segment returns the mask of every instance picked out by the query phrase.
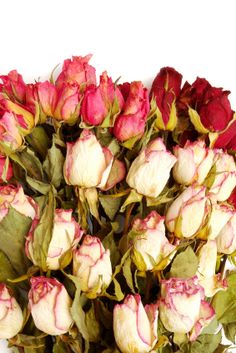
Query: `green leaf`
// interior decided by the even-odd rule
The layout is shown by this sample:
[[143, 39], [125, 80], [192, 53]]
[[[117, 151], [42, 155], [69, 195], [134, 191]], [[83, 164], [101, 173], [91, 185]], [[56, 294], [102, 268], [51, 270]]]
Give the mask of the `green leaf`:
[[107, 235], [106, 235], [102, 242], [103, 245], [105, 249], [109, 249], [110, 251], [110, 255], [112, 266], [112, 267], [116, 266], [118, 262], [120, 259], [120, 254], [117, 246], [114, 239], [114, 234], [113, 230]]
[[88, 329], [86, 323], [85, 313], [83, 310], [81, 303], [81, 289], [79, 281], [76, 277], [71, 275], [67, 275], [74, 284], [76, 288], [76, 291], [73, 303], [71, 309], [71, 313], [72, 317], [74, 320], [79, 331], [87, 343], [89, 340], [89, 336]]
[[200, 116], [199, 115], [197, 111], [189, 107], [188, 111], [190, 119], [195, 128], [199, 133], [206, 134], [210, 131], [209, 130], [205, 128], [201, 122]]
[[47, 195], [49, 192], [51, 188], [51, 186], [50, 185], [45, 183], [38, 180], [36, 180], [28, 176], [26, 176], [26, 180], [27, 182], [32, 188], [33, 189], [39, 192], [43, 195]]
[[204, 335], [200, 335], [194, 342], [188, 342], [182, 345], [181, 345], [180, 349], [175, 353], [214, 353], [217, 348], [220, 344], [222, 338], [221, 336], [221, 332], [218, 332], [220, 333], [210, 335], [208, 334]]
[[114, 218], [120, 207], [121, 203], [121, 199], [119, 198], [115, 198], [109, 195], [103, 195], [103, 194], [99, 196], [99, 200], [106, 214], [109, 218], [112, 221]]
[[135, 191], [137, 190], [132, 189], [129, 195], [122, 206], [121, 207], [120, 212], [124, 212], [126, 208], [128, 205], [133, 203], [140, 202], [142, 201], [143, 195], [142, 195]]
[[23, 334], [18, 334], [14, 337], [10, 339], [10, 346], [13, 345], [15, 345], [23, 347], [34, 348], [38, 348], [45, 347], [45, 337], [48, 335], [43, 333], [39, 336], [35, 336]]
[[25, 148], [22, 152], [17, 153], [15, 157], [15, 159], [12, 155], [11, 158], [17, 162], [27, 173], [27, 175], [40, 181], [43, 181], [43, 171], [42, 166], [40, 161], [33, 151], [29, 148]]
[[56, 342], [53, 347], [53, 353], [68, 353], [68, 347], [64, 342], [60, 341], [58, 342]]
[[86, 312], [85, 317], [85, 322], [87, 327], [89, 327], [88, 333], [89, 335], [89, 341], [92, 342], [98, 342], [100, 339], [101, 329], [100, 331], [100, 326], [97, 320], [95, 315], [95, 311], [93, 303], [90, 309]]
[[213, 302], [213, 306], [216, 312], [216, 315], [219, 322], [223, 324], [228, 324], [232, 323], [236, 321], [236, 273], [232, 273], [227, 277], [228, 287], [226, 291], [219, 291], [214, 297]]
[[133, 278], [131, 268], [132, 261], [131, 263], [131, 256], [127, 257], [124, 263], [123, 268], [123, 274], [126, 280], [127, 284], [132, 292], [132, 293], [136, 293], [135, 292], [133, 281]]
[[25, 216], [21, 214], [14, 209], [10, 208], [8, 213], [3, 219], [0, 223], [0, 250], [6, 255], [15, 271], [16, 271], [17, 275], [21, 275], [25, 273], [29, 264], [29, 262], [26, 256], [24, 251], [25, 239], [29, 231], [32, 222], [31, 218]]
[[228, 324], [223, 324], [224, 331], [226, 338], [232, 342], [234, 345], [236, 342], [236, 321]]
[[12, 279], [16, 277], [16, 273], [13, 268], [10, 262], [10, 261], [6, 255], [1, 251], [0, 252], [0, 282], [6, 282], [8, 278], [9, 279]]
[[48, 200], [46, 205], [41, 216], [40, 221], [36, 228], [34, 232], [33, 252], [33, 256], [37, 264], [45, 271], [47, 271], [46, 259], [48, 252], [48, 248], [51, 240], [54, 222], [54, 213], [56, 205], [55, 198], [53, 192], [54, 191], [50, 191], [48, 195]]
[[32, 134], [27, 135], [26, 138], [27, 142], [32, 146], [35, 151], [41, 155], [41, 157], [45, 158], [47, 153], [48, 147], [50, 142], [47, 134], [42, 126], [36, 126], [31, 133]]
[[50, 182], [55, 188], [59, 187], [63, 178], [63, 171], [64, 157], [60, 149], [56, 145], [54, 135], [53, 137], [53, 141], [52, 146], [48, 151], [48, 153], [46, 158], [43, 164], [43, 168], [46, 173], [48, 176]]
[[186, 250], [177, 255], [174, 260], [171, 267], [170, 274], [171, 277], [184, 278], [189, 278], [195, 275], [198, 267], [198, 259], [193, 250], [191, 246], [188, 246]]

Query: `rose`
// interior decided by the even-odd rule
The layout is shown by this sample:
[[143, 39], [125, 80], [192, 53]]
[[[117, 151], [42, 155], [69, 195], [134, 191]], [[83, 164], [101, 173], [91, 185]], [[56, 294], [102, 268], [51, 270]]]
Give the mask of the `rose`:
[[[171, 258], [171, 252], [174, 255], [175, 246], [171, 245], [165, 235], [164, 217], [161, 217], [156, 211], [152, 211], [145, 219], [137, 218], [134, 220], [133, 225], [128, 237], [131, 237], [133, 245], [132, 252], [132, 256], [135, 263], [137, 267], [140, 271], [144, 271], [151, 270], [157, 265], [164, 259], [168, 257]], [[168, 263], [167, 259], [166, 266]]]
[[23, 140], [18, 128], [18, 124], [15, 118], [13, 113], [8, 112], [4, 112], [2, 116], [1, 113], [1, 108], [0, 111], [0, 152], [3, 153], [5, 149], [13, 151], [17, 150], [22, 144]]
[[208, 227], [207, 231], [208, 239], [213, 240], [218, 236], [220, 232], [231, 218], [234, 214], [234, 212], [232, 208], [227, 206], [228, 205], [213, 203], [211, 206], [211, 210], [208, 222]]
[[208, 81], [201, 78], [197, 78], [195, 82], [191, 85], [187, 83], [184, 86], [180, 94], [178, 102], [178, 106], [180, 110], [188, 110], [189, 106], [197, 111], [200, 119], [201, 124], [207, 129], [211, 131], [220, 131], [224, 130], [232, 119], [232, 112], [228, 96], [230, 92], [228, 91], [223, 91], [222, 88], [218, 88], [212, 87]]
[[67, 292], [64, 286], [59, 281], [54, 278], [47, 278], [42, 276], [40, 277], [32, 277], [30, 281], [31, 283], [31, 288], [28, 294], [29, 302], [29, 306], [34, 322], [35, 326], [40, 330], [50, 335], [60, 335], [68, 332], [73, 323], [73, 320], [70, 313], [70, 308], [72, 304], [72, 301]]
[[143, 195], [150, 197], [157, 197], [161, 193], [165, 186], [169, 178], [171, 169], [176, 162], [176, 158], [168, 151], [167, 151], [164, 143], [161, 138], [156, 138], [148, 144], [148, 146], [143, 150], [140, 153], [132, 163], [127, 176], [126, 180], [130, 187], [134, 188], [137, 192]]
[[206, 297], [212, 297], [220, 290], [227, 288], [227, 284], [225, 280], [221, 280], [221, 275], [220, 273], [216, 275], [215, 273], [217, 258], [217, 249], [216, 240], [208, 240], [201, 248], [198, 254], [198, 262], [199, 260], [198, 267], [197, 276], [200, 284], [204, 289]]
[[25, 99], [26, 89], [26, 85], [22, 77], [16, 70], [13, 70], [8, 73], [8, 75], [1, 75], [0, 78], [2, 82], [4, 83], [0, 84], [0, 91], [1, 91], [7, 94], [9, 98], [17, 101], [21, 103], [24, 103]]
[[38, 96], [39, 102], [43, 112], [46, 116], [50, 116], [60, 121], [74, 122], [78, 118], [79, 114], [79, 104], [81, 96], [80, 91], [78, 84], [63, 83], [60, 87], [57, 87], [48, 81], [38, 84], [37, 88], [38, 92]]
[[217, 249], [219, 253], [228, 254], [226, 255], [231, 254], [235, 252], [236, 250], [236, 213], [234, 210], [232, 214], [232, 215], [224, 226], [220, 230], [216, 238], [217, 248]]
[[157, 332], [158, 310], [158, 306], [154, 304], [143, 306], [140, 295], [136, 294], [137, 295], [128, 295], [122, 304], [116, 304], [114, 308], [113, 317], [113, 328], [116, 342], [119, 348], [122, 353], [131, 353], [136, 352], [143, 353], [150, 352], [157, 342]]
[[8, 289], [5, 284], [1, 283], [0, 284], [0, 339], [8, 339], [13, 337], [22, 329], [23, 323], [23, 314], [21, 309], [15, 298], [11, 295], [9, 290]]
[[64, 166], [64, 176], [67, 184], [74, 185], [87, 188], [92, 187], [101, 187], [105, 186], [109, 176], [112, 166], [113, 160], [113, 156], [108, 148], [102, 148], [102, 147], [92, 132], [84, 129], [77, 141], [73, 143], [67, 143], [67, 151], [66, 158]]
[[[7, 181], [9, 181], [13, 175], [13, 171], [12, 166], [9, 160], [4, 156], [0, 155], [0, 182]], [[4, 181], [3, 179], [4, 173], [5, 174]]]
[[86, 235], [83, 241], [81, 246], [77, 249], [73, 251], [73, 274], [79, 279], [81, 286], [82, 291], [89, 293], [92, 295], [100, 294], [104, 288], [108, 287], [111, 281], [112, 277], [112, 270], [110, 256], [110, 250], [105, 250], [99, 238], [94, 236]]
[[72, 59], [68, 59], [64, 61], [63, 68], [56, 81], [56, 86], [60, 86], [66, 83], [82, 85], [96, 84], [96, 79], [95, 68], [88, 64], [89, 61], [92, 56], [93, 55], [88, 55], [84, 57], [78, 56], [80, 57], [74, 56], [73, 55]]
[[204, 141], [198, 141], [193, 142], [187, 141], [184, 147], [182, 148], [178, 145], [174, 147], [174, 153], [177, 159], [177, 161], [173, 169], [173, 175], [176, 181], [180, 184], [186, 185], [190, 185], [195, 182], [202, 184], [207, 176], [212, 166], [214, 157], [214, 152], [212, 149], [206, 148]]
[[84, 96], [81, 107], [81, 113], [82, 119], [86, 124], [95, 126], [101, 124], [112, 112], [112, 107], [116, 98], [118, 106], [118, 111], [120, 111], [124, 104], [124, 100], [120, 91], [114, 84], [111, 78], [110, 79], [105, 71], [100, 77], [100, 85], [97, 87], [93, 85], [88, 86], [85, 90]]
[[235, 210], [236, 208], [236, 189], [235, 187], [231, 194], [227, 201], [227, 202], [233, 206]]
[[[144, 88], [142, 82], [133, 82], [128, 86], [126, 82], [125, 87], [125, 98], [126, 100], [122, 112], [117, 118], [114, 125], [113, 132], [114, 136], [120, 141], [123, 142], [132, 138], [137, 138], [142, 136], [144, 132], [147, 117], [150, 107], [148, 96], [148, 92], [147, 88]], [[128, 97], [126, 99], [127, 91], [127, 86], [129, 89]], [[121, 93], [123, 90], [121, 87]]]
[[187, 279], [181, 279], [171, 278], [168, 280], [161, 280], [161, 297], [159, 303], [160, 318], [163, 324], [168, 331], [180, 334], [184, 334], [189, 333], [191, 341], [196, 339], [204, 327], [208, 325], [210, 321], [214, 318], [214, 310], [208, 302], [204, 301], [204, 290], [198, 283], [197, 276]]
[[168, 209], [166, 215], [166, 225], [169, 231], [175, 234], [178, 238], [184, 237], [188, 238], [193, 236], [199, 231], [205, 220], [208, 207], [207, 206], [206, 187], [203, 186], [191, 185], [178, 196], [173, 202]]
[[[48, 269], [52, 270], [56, 270], [60, 268], [60, 261], [65, 254], [74, 248], [82, 237], [83, 233], [78, 224], [72, 216], [72, 210], [55, 209], [55, 211], [53, 228], [52, 232], [52, 236], [49, 245], [48, 249], [46, 262]], [[36, 228], [39, 223], [39, 219], [33, 223], [25, 244], [26, 255], [35, 265], [39, 265], [36, 260], [34, 256], [34, 232]]]
[[10, 207], [14, 209], [18, 212], [22, 214], [27, 217], [29, 217], [33, 220], [34, 218], [38, 216], [38, 206], [35, 202], [31, 197], [25, 195], [22, 186], [18, 185], [17, 187], [8, 184], [4, 186], [0, 186], [0, 221], [8, 214]]
[[172, 130], [176, 127], [177, 121], [175, 102], [176, 98], [179, 97], [182, 78], [182, 75], [172, 68], [168, 67], [163, 67], [157, 75], [153, 82], [150, 95], [154, 98], [158, 109], [157, 114], [156, 126], [160, 129], [168, 130]]
[[217, 201], [223, 201], [227, 200], [236, 185], [236, 167], [233, 156], [231, 156], [221, 150], [215, 150], [215, 154], [214, 163], [212, 170], [210, 174], [211, 178], [210, 179], [209, 195], [212, 200]]

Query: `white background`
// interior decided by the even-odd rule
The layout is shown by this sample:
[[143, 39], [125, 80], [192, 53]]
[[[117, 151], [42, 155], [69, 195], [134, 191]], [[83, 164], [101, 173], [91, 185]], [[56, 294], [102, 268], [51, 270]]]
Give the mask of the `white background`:
[[[236, 2], [232, 0], [219, 1], [215, 0], [154, 0], [81, 0], [37, 0], [0, 0], [0, 74], [5, 74], [12, 69], [16, 69], [23, 75], [27, 82], [34, 79], [45, 78], [56, 65], [72, 55], [85, 55], [89, 53], [94, 53], [92, 63], [100, 74], [104, 69], [115, 79], [122, 75], [122, 80], [142, 80], [148, 85], [162, 66], [172, 66], [182, 73], [185, 80], [191, 82], [198, 76], [207, 78], [213, 85], [223, 87], [231, 91], [231, 98], [232, 108], [236, 110], [236, 53], [235, 49], [236, 35]], [[0, 341], [0, 353], [8, 352], [2, 346]]]

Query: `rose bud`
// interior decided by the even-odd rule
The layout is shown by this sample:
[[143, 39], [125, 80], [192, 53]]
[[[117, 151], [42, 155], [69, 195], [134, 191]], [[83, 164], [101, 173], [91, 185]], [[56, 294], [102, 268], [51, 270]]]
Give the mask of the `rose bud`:
[[204, 141], [198, 141], [193, 142], [187, 141], [184, 147], [182, 148], [178, 145], [174, 147], [174, 155], [176, 156], [177, 160], [176, 164], [174, 165], [173, 172], [174, 179], [180, 184], [185, 185], [190, 185], [195, 182], [200, 185], [203, 183], [209, 172], [213, 164], [214, 155], [214, 151], [212, 149], [206, 148]]
[[[53, 229], [52, 234], [48, 249], [47, 257], [46, 261], [48, 269], [53, 270], [58, 270], [60, 267], [60, 261], [63, 256], [67, 252], [71, 249], [71, 251], [77, 245], [83, 234], [83, 232], [80, 228], [78, 224], [72, 216], [72, 210], [55, 209]], [[26, 254], [29, 259], [37, 266], [38, 264], [34, 257], [33, 253], [34, 243], [34, 232], [39, 222], [39, 221], [33, 223], [29, 234], [26, 240], [25, 247]]]
[[114, 136], [120, 141], [123, 142], [132, 138], [137, 137], [137, 138], [142, 136], [144, 132], [146, 122], [150, 107], [148, 96], [148, 92], [147, 88], [144, 88], [142, 82], [132, 82], [129, 87], [129, 94], [126, 100], [124, 105], [123, 112], [117, 118], [114, 125], [113, 132]]
[[203, 245], [198, 254], [199, 265], [198, 266], [197, 276], [200, 284], [204, 289], [206, 297], [211, 297], [215, 295], [219, 290], [227, 289], [227, 284], [225, 280], [221, 280], [221, 275], [220, 273], [216, 275], [215, 273], [217, 258], [217, 249], [216, 240], [208, 240], [206, 244]]
[[81, 97], [81, 95], [79, 91], [79, 86], [76, 84], [71, 84], [67, 83], [60, 86], [60, 89], [57, 89], [57, 100], [56, 104], [55, 109], [53, 112], [53, 118], [54, 118], [60, 121], [65, 121], [69, 123], [71, 123], [75, 122], [79, 115], [79, 104]]
[[[12, 166], [9, 160], [7, 160], [5, 156], [0, 155], [0, 182], [7, 181], [11, 179], [13, 175], [13, 171]], [[5, 178], [3, 181], [4, 170], [5, 172]]]
[[178, 73], [175, 69], [168, 67], [163, 67], [157, 75], [153, 82], [150, 94], [154, 98], [157, 105], [158, 110], [156, 124], [157, 128], [167, 130], [173, 130], [177, 123], [177, 119], [175, 103], [176, 98], [179, 96], [182, 79], [182, 75]]
[[207, 89], [204, 95], [203, 99], [203, 103], [199, 108], [199, 113], [202, 123], [208, 130], [213, 131], [220, 131], [225, 129], [232, 118], [233, 115], [228, 97], [231, 91], [223, 91], [222, 88], [216, 88], [212, 87]]
[[[0, 152], [4, 154], [4, 146], [12, 151], [16, 150], [22, 145], [23, 141], [23, 140], [18, 128], [18, 123], [15, 118], [14, 114], [9, 112], [4, 112], [2, 116], [0, 115], [0, 143], [4, 145], [2, 147], [0, 144]], [[1, 114], [1, 110], [0, 113]]]
[[226, 129], [220, 133], [218, 135], [215, 141], [213, 142], [214, 148], [222, 148], [234, 151], [236, 150], [236, 121], [235, 119], [231, 121]]
[[13, 186], [8, 184], [4, 186], [0, 186], [0, 222], [7, 215], [10, 208], [14, 209], [18, 212], [27, 217], [29, 217], [33, 220], [34, 218], [38, 216], [38, 206], [32, 198], [24, 194], [24, 192], [22, 186], [18, 185], [18, 187]]
[[160, 318], [163, 324], [168, 331], [180, 334], [184, 334], [189, 333], [191, 341], [196, 339], [204, 327], [208, 325], [215, 316], [214, 310], [208, 302], [204, 301], [204, 290], [198, 283], [197, 276], [189, 279], [180, 279], [172, 278], [168, 280], [161, 280], [161, 296], [159, 304]]
[[87, 85], [92, 84], [96, 85], [96, 73], [95, 68], [88, 64], [89, 60], [91, 59], [92, 55], [88, 55], [84, 57], [78, 56], [80, 57], [74, 56], [73, 55], [72, 59], [66, 59], [64, 62], [63, 66], [62, 71], [59, 75], [56, 81], [56, 86], [60, 86], [64, 83], [68, 83], [72, 84], [76, 83], [80, 85]]
[[141, 151], [137, 158], [133, 161], [129, 170], [126, 180], [129, 186], [135, 189], [139, 193], [146, 196], [155, 198], [161, 193], [165, 186], [170, 176], [170, 171], [176, 161], [176, 159], [170, 152], [166, 150], [165, 144], [163, 142], [161, 138], [156, 138], [148, 144], [148, 145], [145, 149]]
[[42, 276], [40, 277], [32, 277], [30, 281], [31, 283], [31, 288], [28, 294], [29, 302], [29, 308], [34, 321], [35, 326], [40, 330], [50, 335], [61, 335], [68, 332], [73, 323], [73, 320], [70, 311], [72, 301], [67, 292], [63, 284], [54, 278], [47, 278]]
[[37, 86], [38, 96], [39, 102], [43, 112], [47, 116], [53, 117], [53, 114], [55, 110], [57, 102], [57, 90], [55, 86], [51, 83], [48, 81], [44, 81], [46, 82], [39, 82]]
[[234, 253], [236, 250], [236, 212], [234, 211], [232, 216], [221, 230], [220, 230], [216, 239], [218, 252], [221, 253], [229, 255], [230, 254]]
[[83, 241], [81, 246], [73, 252], [73, 274], [79, 279], [81, 286], [82, 291], [93, 294], [100, 294], [102, 290], [108, 287], [111, 281], [112, 277], [112, 270], [110, 256], [110, 250], [105, 250], [99, 238], [94, 236], [86, 235]]
[[83, 130], [80, 136], [75, 143], [67, 143], [67, 151], [66, 158], [64, 166], [64, 176], [67, 184], [72, 185], [88, 188], [94, 187], [98, 187], [103, 188], [106, 184], [112, 167], [113, 159], [114, 159], [112, 154], [108, 148], [103, 148], [100, 144], [96, 137], [91, 131], [87, 130]]
[[122, 95], [119, 90], [114, 84], [111, 79], [108, 77], [105, 71], [100, 77], [100, 85], [97, 87], [93, 85], [88, 86], [85, 91], [84, 96], [81, 107], [81, 113], [82, 119], [86, 124], [91, 125], [97, 126], [102, 124], [106, 117], [107, 117], [111, 114], [112, 106], [116, 97], [119, 107], [119, 111], [123, 107], [124, 101]]
[[214, 164], [212, 172], [212, 179], [209, 191], [209, 196], [212, 200], [217, 201], [223, 201], [227, 200], [232, 192], [236, 185], [236, 167], [235, 162], [233, 157], [226, 153], [221, 150], [216, 150], [215, 153]]
[[[140, 271], [144, 271], [151, 270], [157, 265], [164, 259], [168, 257], [171, 258], [171, 254], [172, 252], [174, 257], [175, 246], [171, 245], [165, 235], [164, 217], [161, 217], [156, 211], [152, 211], [145, 219], [136, 218], [133, 223], [130, 235], [131, 235], [131, 240], [133, 244], [132, 253], [132, 257], [137, 267]], [[166, 264], [168, 266], [168, 260]]]
[[23, 323], [23, 314], [21, 309], [15, 298], [11, 296], [10, 292], [4, 283], [0, 283], [0, 339], [9, 339], [13, 337], [22, 329]]
[[194, 236], [201, 228], [204, 223], [206, 215], [207, 208], [206, 187], [202, 186], [192, 185], [182, 192], [173, 202], [170, 206], [167, 211], [166, 218], [166, 225], [169, 231], [173, 233], [180, 238], [184, 237], [188, 238]]
[[208, 224], [208, 232], [207, 230], [208, 239], [214, 240], [218, 236], [220, 232], [231, 218], [234, 214], [234, 212], [232, 208], [227, 206], [228, 205], [213, 203], [211, 206], [211, 210], [209, 219]]
[[137, 295], [128, 295], [125, 299], [123, 304], [116, 304], [114, 308], [113, 317], [113, 328], [116, 342], [119, 348], [122, 353], [135, 353], [133, 352], [145, 353], [150, 352], [155, 345], [157, 341], [158, 308], [157, 304], [154, 304], [143, 306], [140, 295], [136, 294]]
[[22, 76], [15, 70], [13, 70], [8, 73], [8, 75], [1, 75], [0, 78], [2, 82], [4, 83], [0, 84], [0, 91], [6, 93], [8, 97], [14, 101], [15, 100], [21, 103], [25, 103], [26, 86], [25, 81], [24, 83]]

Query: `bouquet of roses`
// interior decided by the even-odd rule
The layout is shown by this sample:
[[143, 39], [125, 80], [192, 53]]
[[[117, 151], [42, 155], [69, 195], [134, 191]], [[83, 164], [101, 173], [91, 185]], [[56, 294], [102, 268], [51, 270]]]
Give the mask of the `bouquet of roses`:
[[0, 339], [6, 339], [15, 353], [70, 353], [74, 352], [133, 353], [159, 352], [164, 353], [209, 353], [226, 351], [228, 346], [222, 344], [222, 334], [235, 344], [236, 324], [236, 272], [232, 269], [236, 264], [236, 166], [234, 159], [236, 148], [236, 116], [232, 110], [228, 99], [229, 91], [211, 86], [207, 80], [198, 77], [193, 84], [186, 83], [182, 86], [182, 75], [172, 68], [162, 68], [153, 82], [150, 92], [139, 81], [121, 84], [114, 82], [104, 71], [97, 84], [95, 69], [89, 64], [90, 56], [66, 59], [56, 80], [54, 72], [48, 81], [26, 84], [16, 70], [0, 77], [0, 306]]

